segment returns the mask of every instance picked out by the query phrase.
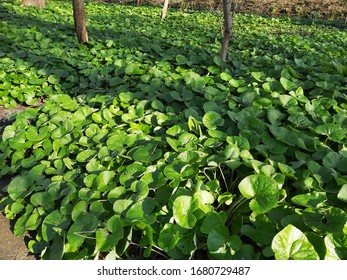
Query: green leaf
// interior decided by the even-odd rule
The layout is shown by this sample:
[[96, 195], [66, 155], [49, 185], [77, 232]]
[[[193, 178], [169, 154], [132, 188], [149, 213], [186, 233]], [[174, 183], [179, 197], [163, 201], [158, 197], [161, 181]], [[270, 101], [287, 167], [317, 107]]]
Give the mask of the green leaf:
[[16, 150], [23, 150], [32, 146], [32, 143], [28, 141], [27, 140], [25, 136], [26, 134], [24, 130], [17, 132], [9, 141], [10, 147]]
[[283, 164], [279, 162], [278, 165], [279, 168], [282, 173], [283, 174], [288, 178], [295, 179], [295, 170], [291, 167], [285, 164]]
[[341, 164], [344, 157], [335, 152], [329, 152], [323, 159], [323, 165], [328, 168], [338, 169]]
[[299, 114], [296, 114], [289, 116], [288, 121], [290, 121], [295, 127], [300, 128], [307, 128], [312, 126], [312, 123], [305, 115], [301, 114], [297, 113]]
[[218, 196], [218, 203], [220, 204], [224, 204], [229, 205], [233, 202], [234, 198], [234, 197], [231, 193], [227, 192], [225, 192]]
[[29, 217], [27, 221], [25, 226], [26, 230], [36, 230], [39, 226], [41, 223], [42, 219], [38, 213], [32, 213]]
[[194, 215], [194, 211], [198, 209], [198, 200], [190, 196], [183, 195], [176, 198], [173, 203], [173, 216], [175, 220], [181, 227], [189, 229], [192, 229], [195, 225], [197, 221], [197, 217]]
[[325, 259], [328, 260], [346, 260], [347, 258], [347, 235], [342, 233], [332, 233], [334, 234], [329, 234], [324, 238], [324, 242], [326, 247], [326, 252]]
[[204, 115], [202, 120], [204, 125], [209, 129], [215, 129], [219, 126], [223, 126], [224, 122], [224, 120], [217, 112], [211, 111], [209, 112], [208, 112]]
[[64, 229], [66, 229], [69, 225], [71, 220], [67, 216], [63, 214], [58, 210], [54, 210], [54, 211], [48, 214], [45, 218], [42, 223], [42, 236], [45, 241], [49, 241], [53, 239], [58, 235], [62, 234]]
[[226, 236], [229, 234], [228, 229], [225, 225], [227, 217], [225, 213], [223, 212], [218, 212], [220, 213], [214, 212], [211, 212], [207, 213], [201, 226], [200, 229], [204, 234], [209, 234], [213, 230], [214, 230], [218, 232], [224, 236]]
[[226, 139], [226, 140], [229, 144], [233, 144], [237, 146], [240, 150], [250, 150], [250, 146], [249, 142], [246, 138], [239, 136], [228, 136]]
[[133, 100], [141, 98], [144, 94], [143, 92], [120, 92], [119, 94], [119, 98], [121, 102], [128, 103]]
[[89, 204], [88, 206], [88, 202], [82, 200], [78, 202], [74, 205], [74, 206], [71, 213], [71, 217], [74, 222], [76, 222], [80, 216], [86, 214], [88, 210], [87, 211]]
[[115, 216], [110, 217], [107, 221], [106, 225], [106, 229], [110, 232], [115, 234], [117, 233], [121, 239], [123, 236], [124, 232], [121, 219], [120, 217], [115, 215]]
[[177, 55], [176, 57], [176, 61], [178, 65], [183, 65], [187, 63], [188, 61], [186, 57], [182, 55]]
[[25, 214], [20, 217], [19, 217], [14, 226], [14, 231], [13, 231], [16, 236], [21, 236], [25, 233], [26, 227], [27, 222], [30, 216], [30, 214], [29, 213], [25, 213]]
[[237, 125], [240, 130], [244, 131], [248, 130], [254, 134], [259, 135], [263, 135], [265, 131], [265, 126], [264, 122], [260, 119], [252, 115], [248, 112], [246, 111], [242, 111], [236, 115], [236, 120], [238, 121]]
[[103, 122], [103, 118], [101, 114], [101, 112], [94, 112], [92, 115], [92, 120], [96, 123], [101, 123]]
[[298, 104], [297, 100], [293, 97], [289, 95], [280, 95], [279, 98], [280, 102], [281, 102], [283, 107], [288, 109], [292, 107], [292, 108]]
[[95, 156], [97, 152], [94, 150], [87, 149], [82, 151], [77, 155], [76, 160], [79, 162], [86, 162], [88, 161]]
[[29, 175], [18, 175], [10, 182], [7, 188], [9, 195], [13, 200], [17, 200], [18, 199], [23, 198], [29, 194], [29, 191], [33, 184], [33, 178]]
[[14, 202], [12, 203], [7, 205], [6, 208], [5, 213], [6, 211], [6, 217], [12, 219], [19, 213], [24, 209], [24, 205], [22, 203]]
[[339, 208], [335, 207], [326, 207], [324, 208], [308, 208], [303, 211], [303, 217], [305, 224], [311, 228], [314, 231], [320, 234], [334, 233], [338, 232], [342, 232], [344, 227], [347, 222], [347, 216], [346, 212]]
[[174, 162], [174, 163], [167, 165], [164, 169], [164, 174], [167, 178], [172, 179], [179, 179], [184, 180], [182, 179], [187, 179], [194, 176], [198, 171], [193, 166], [189, 164], [185, 164], [182, 162]]
[[312, 207], [314, 208], [319, 207], [324, 205], [324, 204], [327, 200], [325, 193], [321, 192], [311, 192], [313, 193], [301, 194], [297, 195], [292, 198], [291, 201], [296, 204], [300, 206], [308, 207]]
[[218, 66], [223, 66], [223, 62], [221, 58], [219, 56], [215, 56], [213, 59], [214, 63]]
[[36, 207], [41, 206], [46, 210], [50, 210], [55, 206], [54, 203], [54, 197], [48, 192], [36, 192], [38, 193], [34, 193], [30, 198], [30, 203]]
[[88, 106], [84, 106], [79, 108], [74, 112], [71, 118], [71, 120], [75, 125], [76, 126], [81, 123], [85, 121], [86, 121], [87, 117], [93, 113], [93, 110]]
[[228, 82], [230, 86], [235, 87], [233, 88], [238, 88], [244, 84], [245, 82], [245, 80], [242, 80], [230, 79]]
[[153, 211], [156, 205], [156, 203], [152, 198], [148, 197], [144, 198], [144, 199], [133, 204], [127, 212], [126, 215], [126, 219], [132, 222], [139, 222], [137, 221], [143, 222], [147, 224], [151, 224], [154, 223], [155, 219], [155, 215], [152, 214]]
[[14, 137], [16, 133], [16, 127], [12, 125], [9, 125], [5, 127], [2, 135], [2, 139], [4, 142]]
[[48, 82], [55, 85], [58, 84], [59, 84], [60, 80], [60, 78], [58, 76], [54, 75], [50, 75], [48, 78]]
[[145, 168], [142, 164], [138, 163], [133, 163], [129, 165], [128, 165], [124, 171], [120, 174], [119, 180], [122, 185], [126, 186], [130, 186], [132, 182], [134, 182], [137, 178], [139, 176], [143, 174], [145, 170]]
[[165, 252], [172, 250], [176, 245], [180, 238], [179, 230], [176, 227], [176, 226], [170, 223], [168, 223], [164, 225], [159, 234], [158, 244]]
[[[107, 187], [112, 181], [115, 176], [115, 171], [110, 171], [106, 170], [101, 172], [100, 173], [98, 176], [98, 189], [101, 191], [105, 191], [107, 190], [103, 187]], [[113, 188], [111, 185], [111, 189]]]
[[263, 246], [261, 247], [265, 247], [270, 244], [275, 235], [276, 235], [277, 231], [275, 224], [274, 225], [265, 214], [261, 214], [251, 218], [251, 223], [253, 224], [246, 224], [242, 226], [241, 231], [242, 234], [247, 236], [253, 240], [257, 244]]
[[125, 148], [126, 146], [131, 144], [130, 140], [126, 135], [120, 134], [118, 136], [118, 134], [110, 137], [106, 142], [106, 144], [109, 150], [112, 151], [116, 151], [120, 153], [123, 151], [125, 151]]
[[106, 167], [101, 164], [99, 160], [98, 161], [95, 157], [91, 159], [90, 159], [88, 163], [86, 165], [86, 170], [91, 173], [98, 173], [103, 171], [106, 170]]
[[30, 141], [34, 141], [38, 142], [42, 140], [47, 136], [48, 132], [48, 127], [43, 127], [38, 131], [37, 127], [31, 126], [27, 129], [26, 134], [26, 138]]
[[212, 229], [210, 233], [208, 235], [207, 242], [208, 250], [215, 258], [220, 259], [226, 259], [228, 252], [228, 245], [227, 247], [228, 236], [224, 234], [222, 234], [213, 229]]
[[255, 174], [247, 177], [243, 179], [240, 183], [238, 187], [241, 193], [244, 197], [248, 199], [252, 199], [249, 205], [252, 210], [256, 213], [259, 214], [267, 212], [273, 208], [276, 205], [279, 198], [280, 190], [276, 181], [273, 179], [263, 175]]
[[278, 93], [283, 92], [283, 88], [280, 82], [279, 82], [273, 78], [267, 78], [267, 82], [265, 82], [262, 86], [266, 93], [267, 92], [274, 92]]
[[269, 109], [267, 112], [267, 117], [271, 124], [276, 125], [280, 124], [281, 120], [287, 116], [285, 115], [279, 111], [275, 109]]
[[316, 133], [327, 136], [334, 141], [340, 142], [341, 140], [345, 138], [346, 129], [341, 128], [341, 126], [337, 124], [327, 124], [329, 123], [321, 125], [320, 125], [315, 128]]
[[255, 79], [260, 82], [264, 81], [266, 77], [266, 74], [263, 72], [251, 72], [251, 74], [253, 77]]
[[225, 72], [223, 72], [220, 74], [220, 78], [224, 81], [228, 81], [232, 79], [232, 76], [229, 74]]
[[120, 215], [129, 208], [129, 206], [133, 204], [133, 202], [132, 200], [122, 199], [118, 199], [114, 202], [113, 207], [113, 209], [116, 214]]
[[287, 79], [283, 77], [281, 77], [280, 80], [280, 82], [284, 89], [288, 91], [292, 90], [297, 86], [294, 83]]
[[98, 225], [98, 219], [95, 215], [87, 213], [79, 216], [75, 223], [73, 223], [68, 231], [67, 236], [67, 240], [69, 244], [70, 245], [75, 248], [79, 248], [83, 243], [86, 237], [87, 238], [88, 238], [92, 235], [94, 235]]
[[295, 146], [297, 144], [298, 140], [298, 138], [296, 134], [288, 129], [284, 127], [280, 127], [275, 125], [271, 125], [270, 128], [271, 133], [280, 141], [286, 144], [291, 146]]
[[[51, 96], [50, 100], [55, 102], [59, 104], [62, 108], [68, 110], [72, 110], [76, 109], [77, 105], [77, 101], [71, 98], [69, 95], [65, 94], [56, 94], [52, 96]], [[52, 81], [56, 82], [58, 81], [57, 79], [53, 78]], [[59, 77], [55, 76], [56, 77], [59, 79]]]
[[125, 73], [128, 75], [139, 75], [143, 74], [143, 70], [141, 69], [141, 65], [137, 63], [132, 63], [128, 64], [125, 68]]
[[148, 196], [149, 190], [149, 189], [148, 185], [144, 182], [142, 178], [141, 179], [140, 181], [134, 181], [131, 185], [131, 189], [134, 193], [135, 194], [131, 197], [135, 200], [133, 201], [139, 201], [144, 199]]
[[347, 203], [347, 184], [344, 184], [341, 188], [337, 196], [339, 200], [343, 201], [343, 202]]
[[63, 258], [64, 250], [64, 245], [65, 245], [61, 237], [59, 236], [55, 236], [52, 243], [47, 249], [42, 256], [42, 259], [45, 260], [60, 260]]
[[194, 193], [194, 198], [198, 199], [199, 207], [203, 212], [207, 213], [212, 211], [213, 209], [214, 208], [210, 205], [214, 202], [214, 197], [212, 193], [208, 191], [204, 190], [199, 190]]
[[133, 159], [140, 162], [147, 163], [154, 161], [161, 157], [162, 153], [163, 152], [159, 149], [157, 149], [157, 145], [153, 143], [148, 143], [145, 145], [141, 145], [137, 148], [136, 149], [132, 155]]
[[109, 79], [109, 85], [110, 87], [114, 87], [122, 84], [122, 80], [123, 81], [120, 77], [116, 76], [117, 77], [113, 77]]
[[123, 237], [124, 232], [123, 229], [122, 225], [119, 218], [118, 217], [114, 218], [112, 216], [108, 222], [109, 223], [113, 225], [111, 227], [113, 231], [111, 232], [104, 228], [101, 228], [97, 229], [96, 234], [96, 247], [99, 251], [104, 252], [108, 251], [113, 248], [115, 248], [118, 243]]
[[292, 225], [288, 225], [277, 234], [274, 238], [272, 242], [271, 249], [275, 252], [275, 256], [277, 260], [286, 260], [290, 259], [297, 260], [318, 260], [319, 257], [312, 244], [308, 240], [306, 236], [298, 229]]
[[149, 188], [153, 189], [157, 189], [163, 186], [164, 186], [167, 181], [167, 180], [163, 174], [163, 173], [157, 170], [153, 171], [155, 172], [150, 172], [143, 175], [141, 179], [141, 181], [145, 182], [145, 183]]

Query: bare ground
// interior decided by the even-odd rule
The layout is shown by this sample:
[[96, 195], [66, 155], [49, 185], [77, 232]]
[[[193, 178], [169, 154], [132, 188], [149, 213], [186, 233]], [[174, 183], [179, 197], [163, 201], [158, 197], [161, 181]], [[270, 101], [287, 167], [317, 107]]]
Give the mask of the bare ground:
[[[241, 7], [241, 12], [246, 13], [251, 13], [276, 17], [280, 16], [287, 17], [297, 17], [317, 19], [340, 20], [347, 20], [347, 2], [344, 0], [245, 0], [242, 9]], [[169, 3], [170, 7], [180, 8], [181, 7], [197, 9], [209, 9], [211, 6], [215, 8], [221, 7], [221, 0], [170, 0]], [[99, 1], [119, 3], [134, 5], [136, 2], [140, 5], [153, 4], [160, 5], [164, 4], [162, 0], [140, 0], [136, 1], [132, 0], [92, 0], [95, 1]]]
[[[30, 239], [28, 234], [22, 237], [18, 237], [13, 234], [12, 223], [0, 212], [0, 260], [33, 260], [36, 258], [29, 251], [27, 247], [26, 242]], [[2, 189], [6, 186], [9, 181], [8, 179], [6, 180], [2, 179], [0, 182], [0, 200], [2, 196]], [[0, 115], [3, 110], [0, 106]]]
[[14, 235], [11, 229], [11, 226], [8, 220], [1, 213], [0, 215], [0, 260], [34, 260], [35, 258], [28, 250], [26, 245], [26, 241], [28, 237], [21, 238]]
[[333, 19], [338, 19], [347, 20], [347, 1], [343, 0], [246, 0], [243, 10], [244, 12], [261, 14], [273, 16], [284, 16], [293, 17], [312, 18], [332, 20]]

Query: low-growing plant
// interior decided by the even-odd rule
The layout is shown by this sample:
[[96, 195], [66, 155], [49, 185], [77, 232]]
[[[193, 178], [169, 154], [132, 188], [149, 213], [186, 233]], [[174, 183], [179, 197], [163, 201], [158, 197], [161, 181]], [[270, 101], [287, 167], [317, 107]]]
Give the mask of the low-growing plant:
[[[7, 218], [14, 220], [14, 233], [20, 235], [32, 230], [34, 237], [29, 243], [29, 249], [43, 259], [120, 259], [135, 258], [208, 259], [346, 259], [347, 214], [346, 89], [346, 35], [341, 30], [316, 26], [303, 27], [309, 36], [284, 32], [278, 30], [299, 30], [297, 23], [284, 19], [268, 19], [256, 16], [238, 15], [238, 22], [229, 61], [222, 62], [218, 56], [219, 42], [212, 31], [219, 28], [209, 24], [210, 14], [177, 15], [173, 12], [164, 23], [160, 24], [147, 15], [159, 14], [160, 9], [141, 7], [136, 9], [102, 4], [89, 4], [91, 44], [79, 47], [67, 36], [65, 22], [54, 36], [64, 38], [65, 44], [54, 40], [52, 35], [32, 26], [13, 29], [6, 38], [10, 52], [1, 50], [0, 60], [10, 67], [2, 68], [0, 78], [9, 80], [2, 97], [4, 103], [28, 103], [26, 83], [13, 83], [21, 69], [40, 81], [31, 98], [46, 97], [45, 105], [18, 113], [13, 123], [4, 128], [0, 145], [0, 176], [13, 176], [0, 205]], [[2, 5], [4, 21], [3, 30], [9, 31], [9, 11], [19, 17], [29, 16], [28, 20], [48, 20], [47, 13], [54, 19], [53, 12], [64, 11], [68, 5], [61, 3], [49, 3], [47, 12], [15, 8], [7, 3]], [[49, 43], [50, 48], [40, 48], [43, 58], [53, 55], [52, 61], [39, 58], [34, 47], [36, 40]], [[108, 19], [115, 16], [125, 19], [114, 24]], [[198, 23], [202, 27], [187, 33], [191, 26]], [[103, 33], [106, 23], [111, 24], [112, 31]], [[51, 53], [52, 48], [64, 57]], [[25, 40], [18, 36], [25, 33]]]

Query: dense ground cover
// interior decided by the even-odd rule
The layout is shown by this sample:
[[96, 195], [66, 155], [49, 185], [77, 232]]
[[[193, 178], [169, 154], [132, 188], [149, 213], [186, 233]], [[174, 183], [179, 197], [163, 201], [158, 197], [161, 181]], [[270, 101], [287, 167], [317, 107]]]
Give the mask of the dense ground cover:
[[71, 5], [53, 2], [44, 10], [4, 3], [0, 3], [0, 105], [13, 108], [18, 103], [33, 105], [44, 100], [45, 106], [29, 108], [15, 116], [14, 122], [3, 129], [0, 145], [0, 176], [13, 177], [0, 204], [9, 219], [15, 219], [14, 232], [19, 236], [27, 230], [34, 232], [35, 238], [29, 242], [29, 249], [45, 259], [135, 258], [214, 259], [347, 259], [347, 151], [346, 146], [347, 114], [347, 69], [346, 32], [336, 28], [286, 19], [274, 19], [248, 15], [238, 15], [228, 62], [224, 63], [218, 57], [219, 48], [218, 19], [208, 13], [171, 13], [163, 24], [159, 22], [160, 9], [144, 7], [138, 8], [104, 4], [87, 4], [91, 44], [78, 46], [74, 34]]

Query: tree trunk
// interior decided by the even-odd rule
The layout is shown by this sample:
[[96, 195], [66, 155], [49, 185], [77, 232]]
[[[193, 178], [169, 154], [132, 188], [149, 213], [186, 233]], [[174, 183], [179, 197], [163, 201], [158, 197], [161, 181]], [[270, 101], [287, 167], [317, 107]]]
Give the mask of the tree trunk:
[[75, 30], [79, 43], [82, 44], [88, 43], [88, 33], [86, 27], [86, 16], [84, 4], [84, 0], [73, 0], [73, 11], [75, 27]]
[[167, 14], [168, 7], [169, 3], [169, 0], [165, 0], [164, 3], [163, 10], [162, 8], [161, 20], [164, 20]]
[[232, 13], [231, 12], [231, 0], [223, 0], [223, 8], [224, 28], [223, 37], [222, 41], [221, 46], [220, 56], [223, 61], [225, 61], [227, 57], [229, 42], [232, 35], [233, 17]]
[[142, 0], [135, 0], [135, 6], [139, 6], [141, 1]]
[[45, 6], [46, 0], [22, 0], [21, 5], [24, 6], [33, 6], [41, 8], [45, 8]]

